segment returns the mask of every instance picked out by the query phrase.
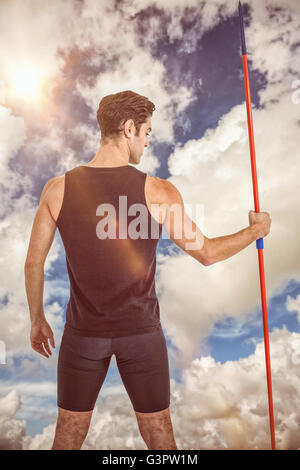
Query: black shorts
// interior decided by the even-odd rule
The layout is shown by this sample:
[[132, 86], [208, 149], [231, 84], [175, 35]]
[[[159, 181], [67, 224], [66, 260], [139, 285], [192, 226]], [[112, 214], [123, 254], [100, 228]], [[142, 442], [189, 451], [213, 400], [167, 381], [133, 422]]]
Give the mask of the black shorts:
[[160, 411], [169, 407], [170, 403], [170, 382], [168, 357], [166, 341], [161, 325], [154, 330], [146, 333], [130, 336], [113, 338], [85, 337], [75, 335], [65, 330], [62, 337], [58, 358], [57, 377], [57, 403], [59, 407], [72, 411], [89, 411], [93, 409], [99, 393], [107, 373], [112, 355], [115, 354], [117, 366], [122, 380], [135, 411], [144, 413]]

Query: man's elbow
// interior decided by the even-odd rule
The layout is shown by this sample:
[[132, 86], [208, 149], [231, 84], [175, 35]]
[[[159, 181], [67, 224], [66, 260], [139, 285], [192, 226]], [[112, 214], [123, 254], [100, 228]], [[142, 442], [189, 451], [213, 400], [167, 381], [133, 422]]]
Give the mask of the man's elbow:
[[205, 266], [209, 266], [213, 264], [213, 262], [210, 251], [211, 246], [210, 245], [210, 239], [205, 236], [204, 235], [204, 240], [202, 250], [201, 248], [200, 255], [201, 255], [199, 261]]
[[212, 265], [210, 264], [214, 264], [207, 259], [204, 259], [206, 260], [202, 261], [202, 264], [206, 267]]
[[24, 265], [24, 270], [25, 272], [33, 269], [40, 269], [44, 267], [44, 261], [30, 260], [26, 260], [25, 264]]
[[205, 266], [205, 267], [209, 266], [213, 264], [213, 262], [210, 258], [206, 257], [204, 258], [203, 258], [200, 260], [201, 264]]
[[33, 265], [32, 263], [26, 261], [24, 265], [24, 272], [25, 274], [32, 269]]
[[31, 266], [31, 264], [27, 259], [24, 264], [24, 269], [25, 273]]

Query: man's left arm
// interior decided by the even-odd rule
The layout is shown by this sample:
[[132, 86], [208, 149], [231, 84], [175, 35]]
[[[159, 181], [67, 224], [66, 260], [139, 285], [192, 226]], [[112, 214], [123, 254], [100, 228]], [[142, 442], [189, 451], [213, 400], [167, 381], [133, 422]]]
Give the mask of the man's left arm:
[[26, 291], [30, 314], [31, 326], [31, 336], [30, 334], [31, 344], [33, 349], [46, 357], [50, 357], [46, 354], [45, 349], [50, 355], [52, 354], [48, 343], [48, 338], [52, 347], [55, 347], [54, 339], [52, 330], [45, 317], [43, 305], [44, 277], [44, 264], [54, 238], [56, 229], [56, 224], [51, 214], [48, 203], [49, 195], [52, 184], [56, 178], [53, 178], [46, 183], [41, 194], [39, 206], [34, 219], [27, 255], [24, 267]]

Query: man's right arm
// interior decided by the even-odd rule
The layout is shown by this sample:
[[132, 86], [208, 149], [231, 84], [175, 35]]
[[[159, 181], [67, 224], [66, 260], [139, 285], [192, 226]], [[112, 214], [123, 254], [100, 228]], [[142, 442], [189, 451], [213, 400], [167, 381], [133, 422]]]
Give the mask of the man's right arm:
[[[161, 180], [162, 188], [163, 202], [166, 209], [164, 216], [164, 227], [170, 238], [178, 246], [206, 267], [229, 258], [236, 254], [258, 239], [266, 236], [270, 230], [271, 218], [267, 212], [256, 213], [253, 211], [249, 211], [249, 226], [233, 234], [214, 238], [207, 238], [185, 212], [183, 199], [177, 188], [169, 181], [165, 180]], [[171, 208], [177, 206], [177, 212]], [[177, 235], [181, 232], [181, 236]]]
[[228, 259], [242, 250], [259, 238], [260, 238], [261, 229], [258, 224], [253, 224], [233, 234], [213, 238], [209, 239], [210, 251], [210, 264], [212, 264]]

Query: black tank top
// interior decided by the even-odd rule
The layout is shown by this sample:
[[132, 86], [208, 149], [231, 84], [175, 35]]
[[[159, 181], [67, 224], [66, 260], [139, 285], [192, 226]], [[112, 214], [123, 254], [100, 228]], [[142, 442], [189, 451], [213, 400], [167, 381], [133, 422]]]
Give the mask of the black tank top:
[[117, 337], [139, 334], [152, 331], [160, 325], [160, 310], [155, 288], [156, 249], [163, 227], [152, 216], [147, 207], [145, 196], [145, 182], [147, 174], [130, 165], [101, 168], [83, 166], [79, 166], [65, 172], [65, 186], [62, 206], [56, 224], [64, 244], [67, 268], [70, 282], [70, 296], [67, 307], [65, 329], [81, 336]]

